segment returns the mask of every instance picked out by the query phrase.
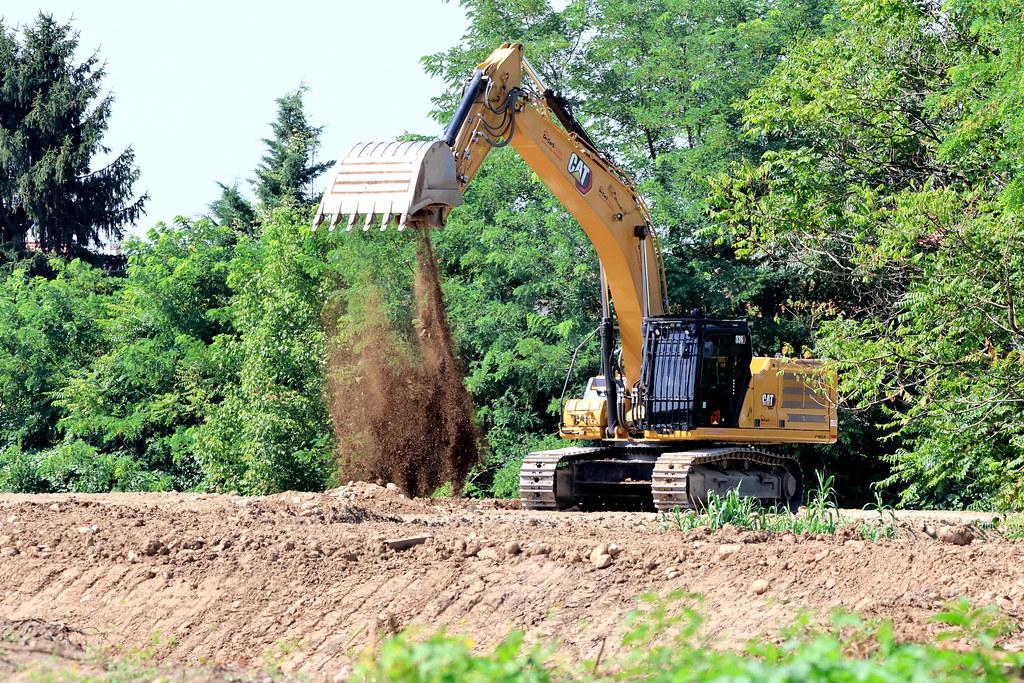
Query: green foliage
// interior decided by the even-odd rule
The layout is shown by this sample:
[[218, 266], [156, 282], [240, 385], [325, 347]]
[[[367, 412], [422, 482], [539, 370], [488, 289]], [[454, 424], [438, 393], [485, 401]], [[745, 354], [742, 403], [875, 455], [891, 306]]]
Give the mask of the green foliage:
[[196, 426], [201, 424], [211, 404], [219, 399], [219, 389], [211, 382], [217, 371], [209, 346], [222, 330], [222, 310], [231, 296], [225, 281], [233, 249], [231, 232], [204, 221], [193, 223], [183, 221], [171, 227], [161, 226], [149, 232], [149, 242], [132, 241], [125, 245], [128, 258], [128, 276], [105, 308], [103, 323], [109, 350], [69, 374], [62, 388], [55, 393], [54, 405], [64, 410], [56, 425], [67, 442], [86, 442], [103, 455], [130, 459], [165, 483], [164, 488], [189, 489], [199, 484], [200, 472], [190, 452]]
[[[546, 84], [565, 93], [597, 142], [638, 179], [665, 249], [672, 313], [700, 307], [715, 315], [750, 317], [760, 354], [788, 348], [837, 359], [845, 404], [840, 439], [820, 464], [841, 474], [843, 505], [869, 502], [868, 480], [899, 493], [901, 503], [921, 506], [1024, 505], [1024, 343], [1018, 314], [1024, 255], [1018, 247], [1024, 208], [1024, 92], [1020, 76], [1024, 20], [1016, 4], [994, 0], [949, 0], [941, 5], [910, 0], [574, 0], [554, 5], [546, 0], [462, 0], [469, 24], [457, 47], [424, 58], [425, 69], [447, 85], [435, 102], [437, 118], [447, 120], [467, 73], [500, 42], [520, 41]], [[326, 486], [334, 454], [324, 384], [328, 331], [343, 328], [371, 285], [395, 325], [412, 325], [409, 273], [413, 242], [399, 235], [330, 237], [307, 230], [313, 180], [328, 164], [315, 162], [321, 130], [306, 119], [300, 89], [283, 97], [254, 183], [258, 204], [224, 184], [207, 220], [157, 227], [145, 240], [127, 244], [128, 272], [116, 279], [75, 260], [8, 261], [0, 275], [0, 487], [9, 490], [96, 490], [104, 487], [233, 490], [255, 493]], [[448, 313], [484, 439], [485, 461], [465, 488], [471, 495], [515, 495], [523, 453], [553, 446], [565, 369], [573, 349], [597, 325], [597, 258], [576, 224], [510, 149], [491, 155], [435, 243]], [[114, 235], [142, 209], [130, 193], [137, 174], [129, 149], [96, 173], [88, 166], [105, 130], [112, 100], [101, 95], [102, 68], [95, 56], [76, 64], [74, 31], [43, 15], [19, 37], [0, 27], [0, 241], [19, 249], [30, 226], [64, 256]], [[770, 515], [758, 524], [800, 529], [833, 527], [836, 496], [813, 500], [805, 516]], [[595, 341], [582, 346], [568, 389], [573, 395], [599, 366]], [[891, 514], [877, 497], [878, 521], [860, 532], [869, 539], [894, 533]], [[714, 502], [716, 514], [762, 518], [727, 496]]]
[[819, 353], [836, 359], [850, 408], [880, 411], [879, 424], [896, 446], [891, 453], [892, 475], [882, 483], [901, 486], [903, 503], [931, 506], [960, 506], [995, 497], [1005, 506], [1024, 505], [1024, 412], [1019, 390], [1024, 378], [1020, 356], [1024, 343], [1017, 320], [1016, 285], [1024, 276], [1024, 258], [1016, 247], [1022, 215], [1018, 189], [1024, 179], [1020, 69], [1022, 18], [1004, 3], [953, 0], [941, 6], [907, 1], [882, 3], [851, 1], [842, 3], [837, 34], [801, 41], [742, 105], [748, 137], [785, 142], [752, 165], [738, 165], [715, 186], [719, 219], [750, 258], [804, 271], [806, 278], [823, 283], [801, 304], [815, 319]]
[[219, 225], [228, 226], [242, 233], [251, 234], [257, 225], [257, 215], [256, 208], [243, 196], [236, 183], [230, 186], [218, 182], [221, 192], [221, 196], [210, 204], [210, 218]]
[[[301, 87], [277, 99], [277, 117], [272, 124], [272, 137], [264, 139], [267, 150], [256, 172], [255, 191], [263, 207], [270, 209], [280, 206], [303, 206], [316, 199], [313, 181], [332, 165], [333, 161], [319, 162], [315, 160], [322, 128], [311, 126], [306, 117], [302, 97], [308, 88]], [[221, 202], [227, 201], [226, 208], [242, 206], [226, 188]], [[245, 219], [243, 207], [241, 218]]]
[[[675, 509], [670, 513], [661, 513], [659, 517], [659, 528], [664, 531], [672, 529], [686, 531], [698, 528], [721, 529], [727, 524], [740, 529], [767, 531], [775, 533], [790, 532], [796, 534], [835, 534], [842, 522], [836, 501], [834, 477], [818, 471], [817, 476], [817, 487], [809, 491], [805, 508], [797, 514], [784, 507], [774, 506], [767, 508], [761, 507], [756, 499], [741, 495], [739, 488], [729, 490], [723, 497], [713, 491], [709, 492], [707, 503], [701, 511]], [[896, 529], [890, 525], [874, 526], [862, 524], [859, 528], [863, 537], [873, 540], [883, 537], [889, 537]]]
[[102, 141], [108, 125], [113, 98], [101, 84], [106, 71], [97, 53], [77, 62], [78, 37], [69, 24], [60, 24], [49, 15], [40, 13], [34, 24], [23, 27], [21, 39], [0, 22], [0, 248], [23, 254], [27, 239], [34, 238], [44, 250], [85, 256], [90, 247], [100, 245], [103, 238], [121, 239], [125, 223], [134, 222], [142, 214], [145, 197], [133, 198], [132, 188], [139, 175], [130, 146], [99, 169], [92, 166], [94, 157], [108, 152]]
[[208, 412], [206, 420], [196, 434], [193, 452], [203, 471], [202, 488], [263, 494], [288, 489], [306, 490], [324, 487], [329, 475], [333, 448], [330, 425], [324, 402], [326, 339], [321, 317], [328, 292], [323, 239], [310, 232], [306, 212], [279, 210], [263, 225], [259, 240], [241, 239], [230, 262], [227, 284], [234, 294], [222, 314], [231, 322], [227, 330], [215, 340], [210, 351], [223, 391], [223, 399]]
[[52, 396], [60, 387], [64, 378], [80, 368], [88, 365], [92, 358], [106, 349], [102, 320], [104, 308], [119, 284], [95, 269], [77, 260], [66, 264], [52, 259], [53, 278], [32, 276], [20, 264], [9, 264], [0, 274], [0, 417], [0, 446], [16, 445], [28, 450], [44, 448], [54, 441], [59, 410], [53, 403]]
[[870, 507], [879, 515], [874, 525], [863, 523], [859, 525], [859, 530], [863, 539], [875, 541], [885, 538], [891, 539], [898, 535], [896, 515], [891, 506], [885, 505], [880, 494], [876, 493], [874, 506], [865, 506], [865, 510]]
[[533, 648], [523, 653], [524, 633], [513, 632], [494, 648], [483, 654], [474, 654], [471, 641], [439, 633], [419, 643], [401, 633], [384, 643], [374, 661], [361, 663], [352, 676], [354, 681], [364, 681], [368, 683], [402, 681], [421, 683], [443, 683], [451, 681], [474, 683], [541, 683], [552, 680], [544, 665], [540, 650]]
[[570, 666], [544, 659], [536, 647], [523, 652], [523, 634], [514, 632], [492, 651], [474, 654], [465, 640], [440, 633], [419, 642], [402, 633], [384, 643], [373, 659], [360, 663], [353, 680], [411, 682], [468, 680], [529, 681], [701, 681], [798, 681], [802, 683], [848, 681], [1016, 681], [1024, 660], [1020, 653], [1003, 651], [995, 642], [1008, 631], [992, 610], [955, 602], [937, 616], [936, 621], [950, 627], [946, 633], [964, 644], [947, 650], [938, 645], [898, 642], [890, 622], [866, 621], [854, 615], [836, 612], [827, 627], [810, 626], [808, 617], [785, 629], [779, 638], [752, 641], [739, 651], [714, 647], [701, 630], [702, 621], [694, 598], [675, 593], [664, 598], [648, 594], [640, 597], [640, 606], [626, 618], [620, 652], [611, 657]]
[[1007, 517], [1003, 528], [1003, 532], [1008, 538], [1017, 539], [1024, 539], [1024, 514], [1015, 514]]

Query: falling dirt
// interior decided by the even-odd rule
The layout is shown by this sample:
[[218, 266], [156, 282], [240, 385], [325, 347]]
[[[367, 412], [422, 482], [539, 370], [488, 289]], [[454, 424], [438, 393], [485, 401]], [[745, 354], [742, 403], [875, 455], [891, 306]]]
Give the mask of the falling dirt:
[[339, 463], [342, 479], [392, 482], [411, 495], [427, 496], [443, 484], [450, 483], [457, 492], [470, 469], [478, 459], [472, 400], [462, 382], [463, 374], [454, 350], [443, 302], [439, 276], [428, 235], [424, 231], [420, 238], [413, 287], [415, 317], [410, 331], [391, 322], [381, 302], [380, 292], [369, 285], [361, 290], [364, 294], [358, 315], [348, 317], [350, 324], [334, 335], [328, 375], [331, 413], [340, 449]]

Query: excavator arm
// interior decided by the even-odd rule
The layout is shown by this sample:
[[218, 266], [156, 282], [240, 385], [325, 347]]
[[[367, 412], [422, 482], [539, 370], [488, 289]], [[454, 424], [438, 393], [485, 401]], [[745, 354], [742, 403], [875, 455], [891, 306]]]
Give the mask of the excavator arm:
[[[341, 214], [349, 214], [349, 229], [356, 223], [356, 214], [365, 215], [367, 228], [380, 216], [384, 225], [397, 218], [399, 226], [440, 227], [493, 148], [511, 145], [580, 225], [597, 252], [600, 263], [605, 336], [610, 336], [613, 323], [608, 292], [618, 321], [624, 385], [629, 388], [639, 379], [643, 344], [642, 319], [663, 314], [668, 306], [662, 253], [646, 207], [626, 173], [592, 143], [559, 96], [546, 89], [523, 55], [521, 44], [503, 44], [475, 69], [441, 143], [391, 143], [357, 146], [338, 163], [316, 219], [317, 225], [333, 214], [332, 229]], [[612, 376], [611, 343], [605, 342], [604, 375]], [[454, 164], [448, 167], [445, 146]]]

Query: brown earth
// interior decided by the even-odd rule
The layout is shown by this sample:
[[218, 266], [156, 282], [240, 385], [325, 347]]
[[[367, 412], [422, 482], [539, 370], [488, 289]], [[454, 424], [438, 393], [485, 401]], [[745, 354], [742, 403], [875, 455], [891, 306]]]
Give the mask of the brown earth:
[[478, 460], [472, 400], [463, 383], [463, 372], [454, 350], [443, 302], [439, 276], [428, 233], [421, 231], [412, 288], [415, 319], [397, 324], [389, 318], [377, 289], [368, 282], [358, 289], [363, 299], [351, 302], [362, 309], [333, 329], [328, 377], [330, 411], [339, 447], [339, 467], [343, 478], [394, 482], [413, 495], [429, 495], [446, 482], [457, 488]]
[[[1013, 621], [1024, 616], [1024, 544], [975, 528], [973, 543], [961, 546], [933, 539], [923, 528], [942, 538], [945, 524], [984, 519], [927, 513], [901, 523], [901, 538], [873, 543], [850, 539], [851, 534], [811, 538], [728, 531], [711, 534], [662, 530], [657, 515], [640, 513], [523, 512], [506, 502], [409, 499], [393, 488], [356, 483], [324, 494], [299, 493], [257, 498], [192, 494], [0, 495], [0, 677], [7, 678], [34, 657], [55, 656], [74, 659], [88, 648], [146, 650], [154, 661], [184, 670], [201, 665], [214, 679], [226, 671], [264, 671], [269, 667], [330, 680], [349, 671], [352, 658], [372, 644], [378, 630], [408, 626], [429, 632], [440, 627], [469, 635], [482, 647], [496, 643], [511, 629], [524, 629], [532, 641], [561, 642], [563, 657], [593, 658], [604, 640], [612, 653], [624, 618], [640, 592], [682, 590], [702, 595], [706, 634], [716, 646], [731, 647], [757, 635], [774, 635], [804, 609], [820, 615], [840, 606], [893, 620], [900, 638], [930, 639], [938, 628], [930, 619], [949, 600], [963, 595], [978, 604], [994, 604]], [[613, 543], [611, 563], [599, 570], [591, 559], [593, 549]], [[403, 550], [392, 549], [387, 541], [424, 536], [426, 541]], [[1003, 644], [1020, 648], [1020, 635], [1010, 635]]]

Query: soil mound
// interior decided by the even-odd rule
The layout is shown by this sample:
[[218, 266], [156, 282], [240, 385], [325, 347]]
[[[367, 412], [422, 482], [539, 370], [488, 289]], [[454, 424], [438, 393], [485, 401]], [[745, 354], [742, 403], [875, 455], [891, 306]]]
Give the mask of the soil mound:
[[349, 316], [353, 323], [334, 335], [328, 376], [332, 420], [339, 443], [342, 479], [360, 479], [393, 482], [409, 495], [426, 496], [447, 482], [457, 491], [479, 456], [473, 419], [473, 403], [463, 384], [463, 374], [454, 350], [443, 302], [439, 277], [428, 235], [422, 233], [413, 284], [414, 314], [410, 333], [390, 321], [377, 290], [368, 286], [358, 316]]

